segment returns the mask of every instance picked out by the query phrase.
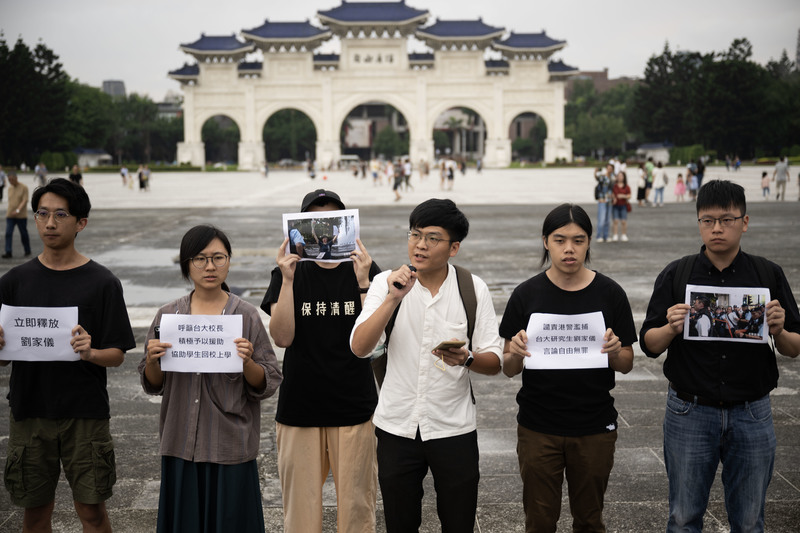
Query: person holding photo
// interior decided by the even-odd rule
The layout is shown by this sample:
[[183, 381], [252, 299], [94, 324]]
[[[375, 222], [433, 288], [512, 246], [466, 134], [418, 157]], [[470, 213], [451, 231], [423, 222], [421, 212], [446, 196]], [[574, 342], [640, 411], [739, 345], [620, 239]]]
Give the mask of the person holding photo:
[[703, 244], [698, 254], [671, 262], [657, 277], [640, 334], [640, 346], [648, 357], [657, 357], [667, 349], [663, 371], [669, 381], [664, 422], [664, 456], [669, 485], [668, 532], [701, 531], [710, 491], [719, 463], [723, 465], [722, 477], [728, 520], [733, 531], [763, 531], [766, 491], [772, 476], [776, 447], [769, 392], [777, 386], [778, 372], [775, 355], [768, 343], [745, 343], [727, 339], [700, 342], [684, 338], [683, 329], [690, 305], [683, 301], [687, 285], [739, 288], [769, 288], [772, 300], [766, 304], [766, 325], [778, 352], [791, 358], [800, 354], [800, 315], [791, 289], [780, 267], [765, 259], [741, 251], [741, 241], [749, 226], [744, 188], [730, 181], [712, 180], [703, 185], [697, 196], [696, 209], [699, 231]]
[[[161, 482], [157, 526], [158, 533], [193, 531], [207, 533], [232, 531], [252, 533], [265, 531], [257, 462], [260, 438], [260, 402], [274, 394], [283, 378], [258, 309], [231, 293], [226, 283], [232, 254], [229, 240], [221, 230], [209, 225], [192, 227], [184, 236], [180, 248], [180, 266], [183, 277], [193, 283], [194, 289], [188, 294], [160, 308], [147, 333], [145, 355], [138, 366], [142, 387], [146, 393], [162, 396], [159, 428], [161, 463]], [[243, 371], [239, 373], [162, 372], [160, 360], [171, 345], [160, 340], [156, 332], [163, 314], [210, 315], [242, 315], [242, 337], [235, 339], [237, 354], [243, 361]]]
[[[349, 335], [374, 275], [381, 271], [358, 238], [358, 248], [351, 253], [351, 262], [329, 262], [301, 261], [298, 255], [286, 253], [287, 238], [277, 251], [277, 267], [272, 270], [270, 284], [260, 307], [270, 315], [270, 332], [277, 346], [286, 348], [283, 364], [284, 380], [279, 393], [276, 416], [278, 467], [283, 499], [285, 533], [320, 533], [322, 529], [323, 501], [323, 485], [330, 470], [336, 486], [338, 532], [374, 532], [377, 489], [376, 436], [371, 419], [377, 402], [377, 393], [370, 361], [354, 358], [348, 343]], [[301, 205], [301, 212], [318, 213], [346, 209], [336, 192], [320, 189], [306, 194]]]
[[[604, 495], [614, 460], [615, 443], [617, 439], [617, 413], [610, 391], [615, 387], [615, 372], [628, 373], [633, 367], [633, 344], [637, 339], [631, 310], [625, 291], [610, 278], [585, 266], [589, 259], [592, 225], [589, 215], [579, 205], [562, 204], [551, 211], [544, 220], [542, 231], [543, 253], [541, 266], [549, 264], [547, 269], [518, 286], [511, 295], [500, 325], [500, 335], [505, 339], [503, 373], [510, 378], [522, 372], [522, 387], [517, 396], [518, 407], [517, 452], [523, 487], [523, 503], [527, 532], [554, 531], [560, 515], [563, 478], [566, 474], [574, 531], [605, 531], [603, 520]], [[529, 357], [527, 327], [532, 313], [571, 315], [601, 312], [605, 323], [602, 353], [607, 354], [608, 366], [603, 368], [562, 369], [525, 369], [525, 359]]]

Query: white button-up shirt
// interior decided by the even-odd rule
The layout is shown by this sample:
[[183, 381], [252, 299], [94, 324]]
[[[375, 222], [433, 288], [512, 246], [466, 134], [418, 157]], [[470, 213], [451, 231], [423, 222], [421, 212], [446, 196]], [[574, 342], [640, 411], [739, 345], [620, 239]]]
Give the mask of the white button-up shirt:
[[[414, 439], [418, 428], [423, 441], [466, 434], [476, 429], [476, 410], [470, 395], [469, 370], [462, 366], [448, 366], [444, 372], [434, 364], [439, 359], [431, 353], [440, 342], [454, 338], [467, 341], [467, 317], [460, 295], [454, 267], [449, 265], [448, 275], [435, 296], [418, 281], [402, 300], [389, 342], [386, 374], [373, 420], [377, 427], [393, 435]], [[503, 341], [499, 335], [496, 315], [488, 288], [481, 279], [473, 275], [477, 302], [476, 320], [472, 340], [473, 353], [493, 352], [502, 361]], [[388, 294], [387, 278], [392, 271], [386, 271], [374, 277], [360, 314], [355, 323], [354, 330], [365, 321], [381, 306]], [[385, 334], [382, 334], [379, 344], [384, 342]]]

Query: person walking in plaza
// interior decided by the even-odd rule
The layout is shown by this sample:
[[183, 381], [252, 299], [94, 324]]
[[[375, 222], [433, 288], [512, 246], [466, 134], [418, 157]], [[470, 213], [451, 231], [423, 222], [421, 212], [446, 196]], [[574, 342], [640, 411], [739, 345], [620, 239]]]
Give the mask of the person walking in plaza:
[[656, 168], [654, 171], [653, 182], [653, 186], [655, 193], [653, 203], [654, 207], [663, 207], [664, 203], [664, 192], [669, 180], [666, 172], [661, 161], [656, 164]]
[[8, 176], [8, 183], [9, 183], [5, 238], [5, 252], [1, 257], [7, 259], [12, 257], [13, 238], [14, 228], [19, 228], [22, 244], [24, 251], [24, 256], [27, 257], [31, 255], [31, 249], [29, 235], [27, 229], [27, 215], [28, 187], [19, 182], [15, 171], [9, 171]]
[[694, 338], [683, 338], [690, 306], [685, 300], [686, 288], [691, 285], [720, 287], [722, 292], [735, 288], [768, 289], [771, 300], [766, 304], [766, 322], [776, 350], [783, 355], [795, 358], [800, 352], [800, 317], [795, 299], [781, 268], [768, 260], [742, 252], [741, 241], [749, 226], [744, 188], [729, 181], [710, 180], [700, 189], [696, 203], [699, 231], [703, 244], [699, 253], [671, 262], [657, 277], [640, 334], [640, 345], [646, 356], [656, 358], [667, 349], [663, 370], [669, 382], [664, 422], [664, 456], [669, 486], [668, 532], [700, 532], [718, 465], [722, 463], [722, 481], [731, 531], [763, 532], [766, 491], [771, 479], [775, 460], [776, 442], [769, 392], [777, 386], [778, 372], [775, 353], [768, 343], [743, 343], [728, 339], [698, 341]]
[[[612, 241], [616, 241], [621, 240], [626, 243], [629, 240], [627, 234], [627, 220], [630, 207], [631, 190], [627, 183], [626, 172], [620, 171], [615, 178], [616, 180], [612, 189], [612, 215], [613, 219], [612, 234]], [[621, 238], [618, 232], [618, 225], [621, 226]]]
[[612, 209], [611, 196], [611, 189], [614, 181], [613, 176], [613, 164], [608, 164], [604, 173], [601, 169], [596, 169], [595, 176], [596, 183], [594, 195], [598, 205], [598, 213], [597, 217], [598, 223], [598, 235], [597, 242], [606, 242], [609, 238], [609, 229]]
[[79, 165], [73, 165], [69, 175], [69, 179], [74, 183], [82, 186], [82, 175], [78, 166]]
[[[265, 532], [257, 462], [260, 438], [260, 402], [274, 394], [283, 379], [276, 358], [257, 308], [231, 293], [226, 283], [232, 253], [229, 238], [220, 230], [208, 224], [192, 227], [182, 238], [179, 255], [180, 267], [183, 278], [192, 282], [193, 290], [188, 294], [161, 307], [155, 317], [146, 336], [144, 356], [138, 366], [142, 388], [147, 394], [162, 396], [159, 426], [161, 465], [161, 483], [156, 530], [160, 533], [202, 532], [206, 533], [241, 532]], [[242, 315], [242, 337], [235, 339], [237, 354], [243, 361], [242, 373], [167, 372], [161, 370], [161, 359], [171, 345], [160, 340], [158, 332], [163, 315]]]
[[[503, 373], [510, 378], [522, 372], [522, 387], [518, 395], [517, 453], [523, 485], [523, 502], [526, 532], [554, 531], [560, 515], [563, 479], [566, 474], [574, 531], [605, 531], [603, 520], [604, 495], [614, 460], [615, 443], [617, 439], [617, 413], [610, 391], [615, 387], [615, 372], [629, 373], [633, 366], [633, 344], [637, 339], [631, 308], [624, 290], [610, 278], [585, 266], [589, 259], [592, 225], [589, 215], [578, 205], [562, 204], [551, 211], [544, 220], [542, 231], [543, 253], [541, 264], [547, 269], [519, 285], [511, 295], [500, 325], [500, 335], [505, 339]], [[569, 322], [571, 316], [594, 313], [603, 321], [596, 335], [602, 336], [603, 367], [571, 368], [565, 365], [549, 369], [535, 369], [526, 364], [532, 357], [530, 347], [543, 342], [528, 336], [527, 330], [531, 317], [541, 312]], [[546, 342], [548, 349], [572, 348], [580, 340], [558, 341]]]
[[769, 200], [770, 192], [770, 185], [771, 181], [767, 171], [762, 171], [761, 182], [762, 196], [764, 200]]
[[788, 160], [785, 156], [781, 156], [779, 161], [776, 165], [773, 174], [773, 179], [776, 183], [776, 200], [781, 200], [782, 202], [785, 198], [785, 191], [787, 183], [790, 178], [790, 172]]
[[[323, 485], [329, 472], [333, 475], [337, 500], [337, 528], [340, 533], [357, 532], [374, 533], [376, 525], [377, 471], [375, 428], [371, 420], [377, 401], [377, 393], [370, 361], [355, 358], [349, 348], [349, 335], [372, 279], [380, 271], [359, 239], [357, 249], [351, 253], [352, 262], [326, 263], [300, 260], [300, 255], [286, 254], [287, 239], [282, 243], [277, 254], [277, 267], [272, 271], [270, 284], [260, 307], [271, 316], [270, 332], [277, 346], [286, 348], [283, 365], [284, 380], [279, 393], [276, 415], [278, 466], [283, 498], [285, 533], [321, 533], [323, 517]], [[301, 205], [301, 212], [325, 213], [346, 208], [337, 193], [320, 189], [305, 195]]]
[[34, 169], [34, 173], [37, 186], [45, 186], [48, 171], [47, 168], [43, 162], [39, 162]]
[[643, 206], [646, 198], [647, 182], [646, 171], [644, 168], [644, 163], [640, 163], [637, 172], [638, 176], [637, 183], [637, 204], [640, 208]]
[[[407, 249], [410, 264], [375, 276], [349, 340], [353, 354], [366, 359], [380, 342], [386, 345], [386, 372], [374, 418], [378, 443], [378, 474], [383, 500], [387, 533], [418, 531], [422, 520], [423, 481], [429, 469], [433, 475], [438, 515], [443, 533], [472, 532], [474, 528], [480, 475], [475, 402], [471, 392], [470, 372], [495, 375], [501, 370], [502, 342], [498, 333], [496, 316], [488, 288], [481, 279], [451, 265], [448, 260], [457, 255], [469, 229], [468, 219], [451, 200], [430, 199], [417, 206], [410, 215]], [[471, 299], [462, 295], [468, 285], [473, 289]], [[386, 328], [391, 323], [392, 334], [387, 340]], [[442, 341], [455, 341], [446, 347]]]
[[[84, 532], [111, 532], [105, 501], [111, 497], [116, 478], [113, 442], [110, 431], [110, 409], [106, 367], [120, 367], [127, 351], [136, 346], [128, 316], [121, 283], [109, 270], [83, 255], [75, 247], [75, 239], [86, 229], [91, 203], [84, 189], [63, 178], [56, 178], [34, 191], [31, 203], [38, 232], [45, 249], [39, 256], [8, 271], [0, 280], [0, 305], [36, 308], [77, 307], [77, 322], [71, 330], [70, 348], [80, 359], [68, 361], [13, 361], [8, 395], [11, 412], [4, 481], [13, 503], [24, 508], [23, 531], [51, 531], [56, 492], [62, 466], [72, 492], [73, 503]], [[5, 337], [0, 329], [0, 350], [5, 346]]]

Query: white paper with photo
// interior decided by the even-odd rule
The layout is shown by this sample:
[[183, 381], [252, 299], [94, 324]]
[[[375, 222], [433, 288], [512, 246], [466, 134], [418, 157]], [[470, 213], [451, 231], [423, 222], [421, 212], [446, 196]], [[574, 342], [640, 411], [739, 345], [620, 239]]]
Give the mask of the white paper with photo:
[[78, 325], [78, 308], [74, 306], [70, 307], [23, 307], [4, 305], [0, 308], [0, 324], [3, 328], [5, 345], [0, 354], [0, 360], [33, 361], [80, 361], [80, 355], [74, 351], [70, 343], [72, 336], [72, 329]]
[[690, 341], [712, 341], [758, 343], [768, 343], [769, 337], [764, 308], [770, 300], [769, 287], [728, 287], [693, 285], [687, 283], [684, 302], [692, 306], [684, 321], [683, 338]]
[[243, 369], [243, 359], [238, 355], [234, 339], [242, 337], [242, 315], [198, 315], [166, 314], [161, 316], [160, 329], [160, 338], [163, 342], [173, 344], [161, 359], [161, 369], [165, 371], [212, 373], [241, 373]]
[[525, 369], [561, 369], [608, 368], [608, 355], [601, 352], [604, 342], [603, 338], [606, 328], [603, 315], [599, 312], [571, 315], [566, 315], [543, 313], [532, 313], [526, 331], [528, 338], [528, 351], [531, 355], [525, 358]]
[[358, 248], [356, 240], [360, 238], [359, 209], [348, 209], [344, 210], [308, 212], [302, 213], [286, 213], [282, 215], [283, 236], [289, 238], [286, 250], [286, 254], [293, 253], [301, 256], [301, 260], [305, 261], [338, 262], [351, 261], [351, 253]]

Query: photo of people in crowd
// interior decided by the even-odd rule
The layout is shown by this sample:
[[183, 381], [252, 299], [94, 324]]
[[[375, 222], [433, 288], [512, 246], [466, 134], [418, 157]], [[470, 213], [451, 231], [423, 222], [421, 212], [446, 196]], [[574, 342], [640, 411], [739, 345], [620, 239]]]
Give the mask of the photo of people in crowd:
[[304, 260], [310, 260], [328, 262], [336, 262], [351, 261], [350, 253], [357, 248], [356, 240], [359, 236], [360, 231], [358, 209], [326, 211], [322, 217], [320, 212], [291, 213], [283, 215], [283, 224], [284, 236], [289, 238], [287, 253], [297, 254]]
[[688, 285], [686, 302], [691, 306], [684, 332], [684, 338], [691, 340], [721, 340], [766, 343], [768, 339], [768, 331], [765, 318], [765, 307], [769, 299], [769, 289], [744, 289], [730, 288], [728, 292], [720, 292], [720, 287], [705, 287]]

